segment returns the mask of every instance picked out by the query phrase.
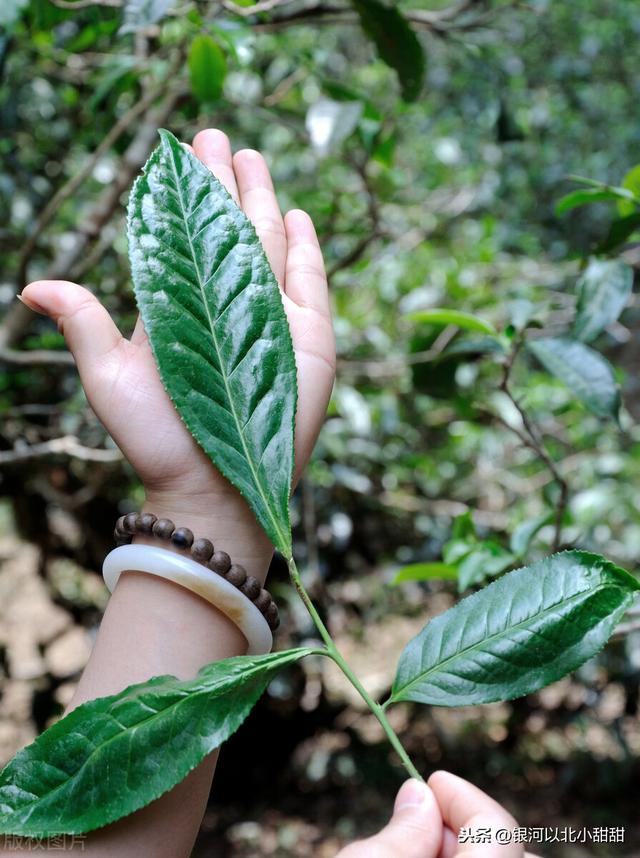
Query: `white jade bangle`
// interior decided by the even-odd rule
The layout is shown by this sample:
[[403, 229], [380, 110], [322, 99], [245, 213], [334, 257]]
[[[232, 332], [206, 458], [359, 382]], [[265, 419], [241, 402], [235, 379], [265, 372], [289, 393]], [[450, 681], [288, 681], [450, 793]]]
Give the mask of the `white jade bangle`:
[[105, 558], [102, 572], [107, 587], [112, 593], [123, 571], [139, 571], [160, 577], [182, 586], [203, 598], [224, 613], [242, 632], [248, 643], [247, 654], [253, 655], [267, 653], [271, 650], [273, 639], [268, 623], [257, 607], [232, 584], [218, 574], [208, 570], [201, 564], [190, 558], [160, 547], [143, 544], [130, 544], [115, 548]]

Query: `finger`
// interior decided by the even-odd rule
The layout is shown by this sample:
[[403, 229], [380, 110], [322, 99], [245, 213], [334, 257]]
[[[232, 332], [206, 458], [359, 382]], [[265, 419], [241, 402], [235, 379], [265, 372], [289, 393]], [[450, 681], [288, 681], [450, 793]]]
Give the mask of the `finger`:
[[287, 242], [282, 214], [275, 194], [269, 170], [263, 156], [257, 151], [246, 149], [236, 153], [233, 158], [233, 164], [238, 186], [242, 208], [247, 216], [252, 222], [261, 241], [273, 271], [281, 287], [284, 283]]
[[19, 297], [28, 306], [35, 311], [48, 316], [54, 320], [63, 334], [83, 379], [107, 359], [110, 354], [124, 339], [106, 309], [91, 292], [77, 284], [65, 281], [41, 280], [27, 285]]
[[134, 329], [130, 339], [130, 341], [133, 345], [138, 346], [149, 343], [143, 323], [142, 317], [138, 315]]
[[195, 135], [193, 142], [193, 151], [218, 179], [222, 183], [239, 206], [239, 196], [237, 184], [232, 162], [232, 153], [228, 136], [218, 129], [206, 129]]
[[455, 858], [456, 852], [458, 848], [458, 836], [451, 829], [444, 825], [443, 832], [443, 836], [441, 848], [438, 858]]
[[409, 780], [403, 784], [397, 796], [392, 817], [387, 826], [374, 836], [350, 845], [340, 852], [338, 858], [437, 858], [440, 848], [442, 836], [442, 820], [434, 795], [427, 785], [416, 780]]
[[444, 824], [458, 836], [462, 828], [468, 829], [473, 833], [480, 829], [489, 829], [491, 842], [485, 843], [462, 842], [454, 854], [458, 858], [523, 858], [524, 853], [523, 846], [517, 843], [499, 844], [496, 840], [496, 831], [501, 830], [513, 831], [517, 826], [515, 819], [500, 804], [470, 783], [447, 772], [439, 771], [430, 776], [428, 783], [434, 793], [441, 812]]
[[284, 221], [287, 243], [287, 254], [285, 278], [285, 293], [299, 306], [311, 309], [328, 318], [330, 317], [329, 294], [323, 259], [313, 222], [306, 212], [299, 210], [292, 210], [286, 214]]

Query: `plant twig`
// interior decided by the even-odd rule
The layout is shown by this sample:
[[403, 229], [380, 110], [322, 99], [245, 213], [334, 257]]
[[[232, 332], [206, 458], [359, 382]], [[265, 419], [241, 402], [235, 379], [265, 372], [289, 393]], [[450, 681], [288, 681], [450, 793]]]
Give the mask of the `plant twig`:
[[9, 451], [0, 451], [0, 465], [13, 465], [36, 459], [45, 458], [56, 455], [64, 455], [84, 461], [107, 463], [121, 461], [123, 457], [119, 449], [97, 449], [83, 446], [75, 436], [68, 435], [33, 445], [22, 444]]
[[123, 0], [75, 0], [50, 0], [51, 3], [58, 8], [66, 10], [75, 10], [98, 6], [118, 8], [123, 7]]
[[555, 528], [552, 549], [555, 553], [561, 545], [562, 526], [569, 499], [569, 488], [567, 480], [561, 474], [555, 462], [548, 452], [543, 441], [538, 432], [537, 428], [519, 401], [512, 392], [510, 384], [512, 370], [522, 345], [522, 337], [514, 343], [512, 351], [504, 367], [500, 387], [517, 411], [521, 419], [525, 431], [521, 432], [518, 428], [499, 418], [502, 423], [515, 434], [528, 447], [536, 454], [545, 465], [559, 488], [560, 494], [556, 507], [555, 516]]
[[16, 365], [31, 366], [42, 365], [69, 366], [74, 364], [74, 360], [72, 356], [69, 352], [62, 350], [50, 350], [46, 349], [24, 350], [4, 348], [0, 348], [0, 362], [4, 362]]

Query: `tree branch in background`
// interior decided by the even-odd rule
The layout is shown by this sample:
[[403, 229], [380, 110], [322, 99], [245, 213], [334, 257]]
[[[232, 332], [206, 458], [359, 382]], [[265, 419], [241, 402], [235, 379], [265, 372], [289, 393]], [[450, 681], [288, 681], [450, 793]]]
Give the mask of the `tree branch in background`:
[[562, 526], [569, 499], [569, 488], [567, 480], [562, 476], [555, 462], [549, 454], [536, 426], [511, 390], [510, 381], [512, 370], [522, 345], [522, 337], [514, 345], [510, 356], [504, 367], [500, 388], [505, 394], [518, 412], [523, 424], [524, 432], [498, 417], [499, 421], [519, 438], [523, 444], [530, 448], [546, 466], [559, 488], [560, 493], [555, 512], [555, 530], [552, 548], [554, 552], [558, 550], [561, 544]]
[[56, 350], [38, 349], [34, 350], [0, 349], [0, 361], [17, 365], [25, 366], [48, 365], [61, 365], [66, 366], [75, 364], [72, 356], [69, 352], [62, 350]]
[[[486, 0], [461, 0], [463, 1], [438, 11], [404, 10], [403, 14], [407, 21], [416, 29], [430, 32], [438, 36], [444, 36], [452, 32], [473, 30], [485, 24], [499, 12], [487, 7]], [[295, 10], [281, 15], [277, 14], [269, 20], [253, 22], [251, 27], [257, 31], [272, 31], [312, 21], [317, 24], [340, 23], [358, 23], [359, 17], [350, 6], [335, 6], [319, 2], [317, 5]], [[294, 0], [263, 0], [250, 7], [240, 8], [228, 0], [223, 3], [225, 9], [244, 18], [248, 18], [255, 14], [273, 11], [277, 12], [280, 7], [290, 4]], [[465, 16], [473, 10], [479, 12], [474, 16]]]
[[119, 462], [124, 458], [119, 449], [98, 449], [83, 446], [75, 436], [68, 435], [33, 445], [21, 444], [8, 451], [0, 451], [0, 466], [5, 466], [19, 464], [36, 459], [62, 455], [86, 461], [105, 463]]
[[123, 0], [74, 0], [49, 0], [53, 5], [61, 9], [74, 11], [80, 9], [99, 6], [119, 8], [124, 5]]
[[408, 354], [402, 354], [379, 360], [373, 359], [358, 361], [346, 359], [339, 359], [338, 364], [341, 370], [351, 371], [356, 374], [361, 374], [369, 378], [382, 378], [394, 375], [404, 371], [409, 366], [430, 362], [438, 358], [460, 329], [454, 325], [447, 325], [441, 332], [429, 349]]

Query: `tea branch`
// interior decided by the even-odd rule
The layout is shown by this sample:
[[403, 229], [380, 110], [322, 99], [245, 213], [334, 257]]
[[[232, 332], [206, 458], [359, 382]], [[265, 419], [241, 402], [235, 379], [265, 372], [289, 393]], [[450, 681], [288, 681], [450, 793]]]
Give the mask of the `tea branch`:
[[349, 666], [335, 644], [330, 633], [318, 613], [303, 584], [294, 559], [290, 558], [287, 562], [291, 581], [308, 612], [327, 649], [316, 652], [331, 658], [356, 690], [380, 724], [388, 740], [396, 752], [410, 776], [422, 781], [423, 778], [412, 762], [385, 714], [383, 706], [376, 702], [368, 693], [356, 675]]

